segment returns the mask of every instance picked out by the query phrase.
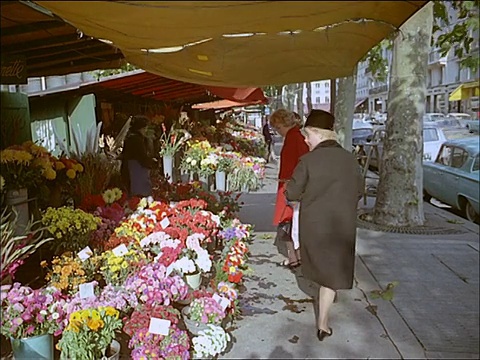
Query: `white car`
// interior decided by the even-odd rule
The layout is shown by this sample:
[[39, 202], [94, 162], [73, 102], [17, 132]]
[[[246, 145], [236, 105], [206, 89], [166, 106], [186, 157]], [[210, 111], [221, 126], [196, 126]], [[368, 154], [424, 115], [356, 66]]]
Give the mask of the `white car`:
[[446, 116], [442, 113], [426, 113], [423, 118], [423, 121], [426, 122], [432, 122], [440, 120], [444, 120]]
[[423, 158], [424, 162], [434, 161], [440, 149], [442, 144], [447, 140], [445, 136], [443, 131], [439, 127], [428, 125], [424, 125], [423, 132], [423, 143], [424, 147], [423, 154]]
[[473, 120], [472, 116], [468, 114], [464, 113], [448, 113], [446, 117], [447, 119], [451, 119], [458, 120], [462, 127], [466, 127], [467, 125], [467, 121], [469, 121]]

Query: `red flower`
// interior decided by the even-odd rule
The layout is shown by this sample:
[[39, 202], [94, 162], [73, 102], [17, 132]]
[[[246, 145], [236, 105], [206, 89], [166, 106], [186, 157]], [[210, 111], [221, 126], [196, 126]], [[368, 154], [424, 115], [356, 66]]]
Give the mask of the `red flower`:
[[137, 197], [134, 196], [128, 200], [128, 207], [133, 211], [135, 211], [136, 210], [139, 203], [141, 199]]
[[233, 283], [237, 283], [237, 284], [241, 282], [242, 281], [243, 273], [241, 272], [236, 272], [238, 273], [230, 274], [228, 276], [228, 281]]

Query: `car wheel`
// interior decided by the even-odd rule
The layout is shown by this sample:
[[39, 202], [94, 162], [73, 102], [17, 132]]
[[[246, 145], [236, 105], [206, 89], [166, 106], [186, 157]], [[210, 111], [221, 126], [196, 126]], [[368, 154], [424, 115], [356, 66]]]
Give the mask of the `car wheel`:
[[433, 197], [424, 190], [423, 193], [423, 200], [426, 202], [430, 202], [430, 201], [432, 198]]
[[475, 211], [473, 207], [469, 201], [467, 201], [465, 207], [465, 214], [468, 220], [472, 222], [478, 222], [479, 220], [479, 216]]

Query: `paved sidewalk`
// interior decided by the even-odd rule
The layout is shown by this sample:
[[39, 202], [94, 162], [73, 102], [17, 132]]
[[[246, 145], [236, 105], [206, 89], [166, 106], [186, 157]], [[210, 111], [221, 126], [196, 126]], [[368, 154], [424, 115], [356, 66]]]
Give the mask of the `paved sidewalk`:
[[[241, 220], [255, 224], [257, 235], [251, 247], [251, 261], [255, 274], [246, 283], [247, 291], [241, 297], [243, 315], [233, 333], [236, 343], [222, 358], [393, 358], [398, 359], [479, 358], [479, 226], [426, 203], [425, 210], [428, 225], [456, 230], [457, 234], [428, 236], [385, 233], [362, 229], [358, 230], [356, 273], [356, 284], [353, 290], [339, 292], [339, 301], [332, 307], [331, 320], [335, 335], [321, 343], [315, 337], [315, 315], [312, 297], [316, 292], [315, 286], [304, 279], [299, 270], [294, 273], [278, 265], [283, 258], [274, 244], [275, 230], [271, 224], [276, 186], [276, 166], [269, 166], [266, 184], [260, 192], [242, 195], [245, 204], [240, 216]], [[392, 301], [371, 298], [370, 291], [383, 289], [389, 283], [398, 281]], [[367, 206], [372, 206], [373, 199], [369, 199]]]

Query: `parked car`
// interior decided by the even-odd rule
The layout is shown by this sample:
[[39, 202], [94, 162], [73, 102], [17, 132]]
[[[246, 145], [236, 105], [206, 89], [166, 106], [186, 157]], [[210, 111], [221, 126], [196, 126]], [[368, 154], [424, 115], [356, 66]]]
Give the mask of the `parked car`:
[[472, 116], [468, 114], [464, 113], [449, 113], [448, 115], [447, 113], [446, 119], [451, 119], [458, 120], [459, 123], [461, 127], [467, 127], [467, 121], [469, 121], [473, 120]]
[[353, 120], [352, 139], [352, 143], [353, 147], [365, 144], [371, 140], [373, 136], [373, 126], [369, 122], [365, 122], [362, 120]]
[[427, 113], [423, 116], [423, 120], [425, 123], [425, 121], [429, 122], [430, 121], [436, 121], [445, 119], [447, 117], [442, 113]]
[[480, 192], [479, 151], [480, 141], [478, 137], [472, 137], [472, 138], [458, 139], [445, 142], [442, 146], [434, 162], [424, 162], [423, 169], [424, 198], [428, 201], [433, 197], [446, 204], [451, 206], [456, 209], [461, 210], [469, 221], [478, 222], [479, 218], [479, 198]]
[[[447, 140], [443, 131], [440, 127], [431, 122], [427, 123], [424, 123], [423, 132], [423, 161], [426, 162], [430, 161], [434, 161], [439, 150], [442, 144]], [[383, 140], [385, 136], [385, 128], [378, 128], [375, 132], [373, 138], [379, 141], [377, 146], [379, 155], [381, 158], [383, 147]], [[378, 160], [374, 151], [373, 150], [370, 162], [370, 167], [374, 169], [378, 169]], [[368, 144], [365, 151], [368, 155]]]
[[469, 120], [471, 121], [466, 121], [466, 127], [469, 131], [471, 133], [479, 133], [480, 124], [480, 120]]

